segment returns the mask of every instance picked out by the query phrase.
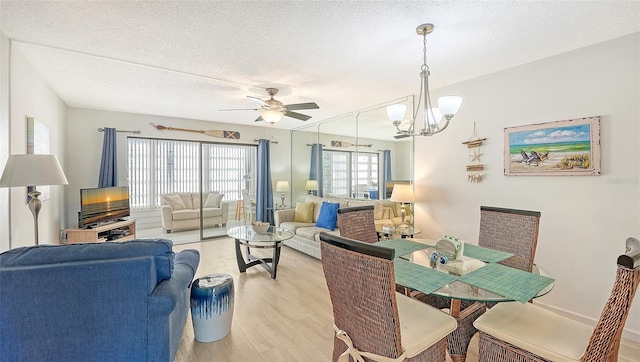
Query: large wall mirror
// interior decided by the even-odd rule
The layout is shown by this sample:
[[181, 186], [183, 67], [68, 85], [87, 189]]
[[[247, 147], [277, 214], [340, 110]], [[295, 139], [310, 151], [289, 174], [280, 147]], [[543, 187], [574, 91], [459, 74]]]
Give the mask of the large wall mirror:
[[291, 158], [292, 172], [291, 179], [292, 205], [303, 200], [309, 192], [319, 196], [328, 197], [368, 199], [384, 199], [389, 197], [387, 186], [395, 181], [411, 181], [413, 174], [413, 137], [403, 137], [391, 122], [386, 111], [387, 106], [394, 104], [405, 104], [407, 112], [399, 126], [400, 130], [408, 130], [411, 124], [413, 105], [413, 96], [407, 96], [402, 98], [295, 129], [291, 133]]

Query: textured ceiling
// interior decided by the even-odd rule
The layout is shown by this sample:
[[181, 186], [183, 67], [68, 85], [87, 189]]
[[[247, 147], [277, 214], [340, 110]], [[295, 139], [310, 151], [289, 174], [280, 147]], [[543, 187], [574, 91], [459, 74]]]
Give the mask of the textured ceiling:
[[[313, 117], [308, 123], [334, 117], [419, 92], [418, 75], [422, 61], [422, 38], [414, 33], [417, 25], [427, 22], [435, 24], [435, 30], [428, 38], [427, 56], [432, 75], [430, 79], [432, 89], [501, 70], [635, 32], [640, 31], [640, 1], [416, 1], [227, 1], [133, 2], [129, 1], [49, 2], [1, 1], [0, 27], [68, 106], [167, 116], [252, 125], [258, 114], [254, 111], [219, 112], [225, 108], [256, 108], [247, 95], [269, 98], [263, 88], [273, 85], [281, 90], [276, 98], [287, 104], [314, 101], [321, 109], [300, 111]], [[275, 127], [294, 128], [303, 125], [301, 121], [286, 118]]]

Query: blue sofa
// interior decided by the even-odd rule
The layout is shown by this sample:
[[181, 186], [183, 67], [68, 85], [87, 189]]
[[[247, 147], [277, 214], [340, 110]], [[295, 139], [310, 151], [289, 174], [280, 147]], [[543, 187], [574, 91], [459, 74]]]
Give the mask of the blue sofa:
[[174, 255], [171, 241], [162, 239], [144, 239], [125, 242], [89, 243], [62, 245], [45, 245], [12, 249], [0, 254], [0, 361], [173, 361], [181, 338], [189, 310], [190, 286], [199, 263], [200, 256], [197, 250], [186, 250]]

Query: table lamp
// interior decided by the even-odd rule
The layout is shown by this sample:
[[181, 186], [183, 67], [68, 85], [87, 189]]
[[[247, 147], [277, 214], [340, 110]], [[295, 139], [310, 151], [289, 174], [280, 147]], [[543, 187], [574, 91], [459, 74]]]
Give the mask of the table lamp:
[[[0, 181], [0, 187], [38, 186], [53, 185], [67, 185], [68, 181], [55, 155], [37, 154], [21, 154], [19, 155], [10, 155], [8, 159]], [[38, 197], [42, 194], [35, 189], [27, 194], [32, 198], [28, 205], [34, 217], [34, 224], [35, 244], [39, 245], [38, 228], [38, 215], [42, 206], [42, 202]]]
[[281, 206], [284, 207], [285, 196], [285, 192], [290, 191], [289, 182], [287, 181], [277, 181], [276, 188], [276, 192], [281, 192]]
[[309, 193], [309, 194], [313, 194], [313, 190], [314, 191], [318, 190], [318, 181], [316, 180], [307, 180], [305, 189], [310, 192]]
[[402, 203], [401, 211], [402, 223], [397, 227], [403, 228], [407, 228], [411, 226], [410, 222], [405, 222], [405, 218], [406, 214], [405, 205], [407, 203], [415, 203], [415, 198], [413, 190], [413, 185], [409, 184], [395, 184], [393, 188], [390, 200], [394, 202], [398, 202]]

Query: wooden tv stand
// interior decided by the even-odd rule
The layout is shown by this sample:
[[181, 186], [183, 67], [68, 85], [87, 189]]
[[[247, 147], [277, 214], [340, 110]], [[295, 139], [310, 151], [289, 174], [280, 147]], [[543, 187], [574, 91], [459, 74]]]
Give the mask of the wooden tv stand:
[[114, 222], [94, 227], [90, 229], [80, 228], [73, 228], [64, 230], [67, 236], [66, 243], [94, 242], [109, 241], [126, 241], [135, 239], [136, 231], [135, 220], [122, 221]]

